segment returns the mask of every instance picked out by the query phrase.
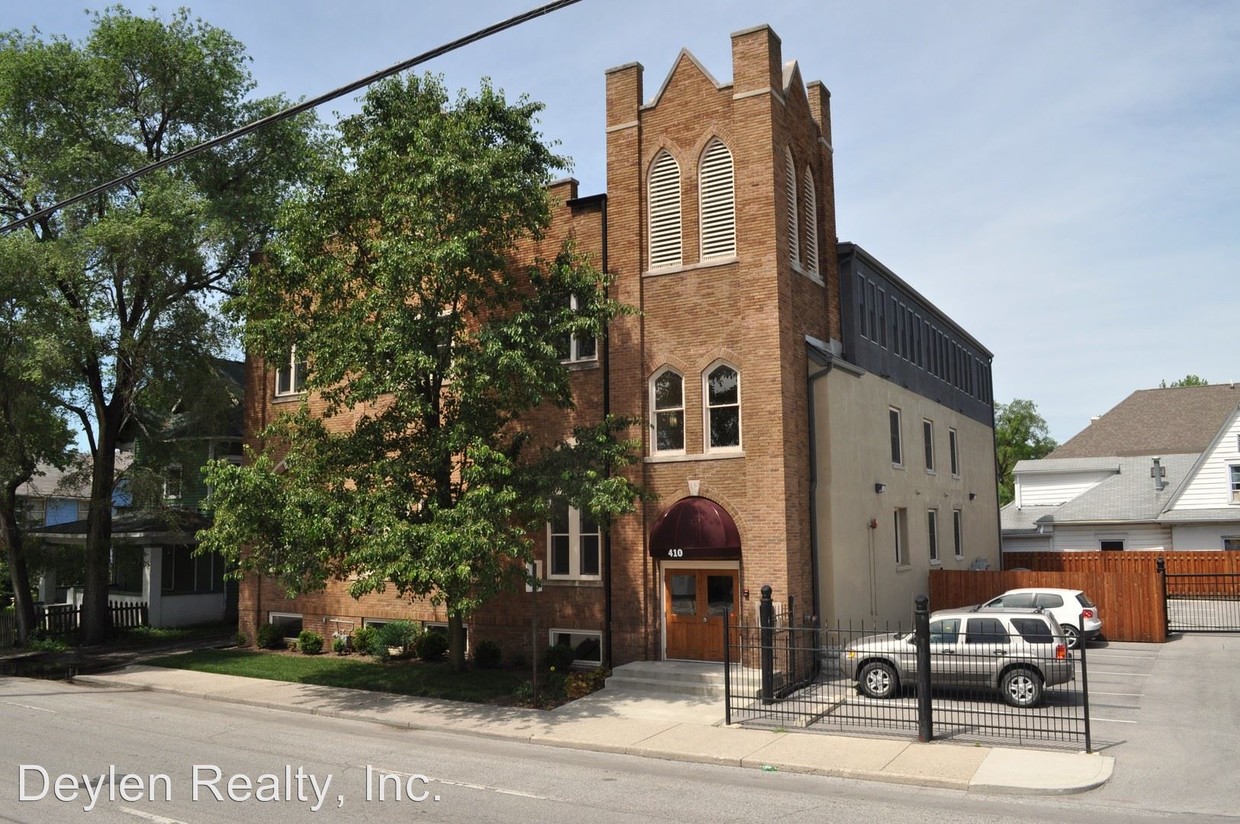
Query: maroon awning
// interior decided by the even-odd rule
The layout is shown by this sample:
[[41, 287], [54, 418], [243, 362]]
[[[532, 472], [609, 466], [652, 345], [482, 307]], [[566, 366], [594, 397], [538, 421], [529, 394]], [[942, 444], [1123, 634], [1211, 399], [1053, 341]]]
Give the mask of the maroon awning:
[[741, 556], [739, 532], [733, 519], [723, 507], [706, 498], [698, 496], [685, 498], [677, 502], [661, 515], [652, 528], [649, 545], [651, 557], [669, 560], [739, 560]]

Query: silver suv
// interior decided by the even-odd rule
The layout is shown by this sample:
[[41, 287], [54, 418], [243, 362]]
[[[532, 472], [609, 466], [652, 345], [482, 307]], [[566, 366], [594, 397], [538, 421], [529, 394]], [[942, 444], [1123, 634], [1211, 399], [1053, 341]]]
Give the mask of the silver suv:
[[[1023, 708], [1036, 706], [1042, 701], [1044, 687], [1070, 682], [1075, 678], [1074, 660], [1063, 632], [1051, 617], [1036, 609], [992, 609], [982, 613], [966, 610], [943, 610], [930, 615], [931, 680], [933, 685], [998, 689], [1003, 700], [1011, 706]], [[848, 645], [840, 656], [840, 669], [848, 678], [856, 680], [860, 693], [872, 698], [886, 698], [895, 695], [903, 685], [913, 685], [916, 677], [916, 653], [913, 632], [899, 632], [864, 637]]]

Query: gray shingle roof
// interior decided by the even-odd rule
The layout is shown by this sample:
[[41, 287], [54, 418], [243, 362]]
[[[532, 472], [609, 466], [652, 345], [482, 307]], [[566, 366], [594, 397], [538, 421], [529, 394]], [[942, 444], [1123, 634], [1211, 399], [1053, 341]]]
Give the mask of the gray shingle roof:
[[1051, 515], [1060, 507], [1056, 505], [1016, 507], [1014, 502], [1006, 505], [1000, 510], [1001, 530], [1006, 533], [1021, 532], [1036, 532], [1038, 520], [1046, 516]]
[[1143, 390], [1135, 392], [1047, 456], [1052, 459], [1201, 453], [1206, 450], [1230, 415], [1240, 404], [1240, 385], [1221, 384], [1206, 386]]
[[1161, 464], [1165, 470], [1166, 485], [1162, 491], [1157, 491], [1150, 473], [1152, 459], [1148, 456], [1119, 458], [1120, 471], [1062, 506], [1048, 519], [1054, 523], [1100, 521], [1153, 521], [1157, 519], [1176, 491], [1187, 480], [1189, 472], [1197, 461], [1198, 454], [1161, 456]]
[[1024, 460], [1018, 461], [1014, 467], [1013, 472], [1023, 474], [1101, 471], [1115, 471], [1119, 469], [1120, 461], [1119, 457], [1104, 457], [1100, 458], [1071, 458], [1065, 459], [1051, 458]]

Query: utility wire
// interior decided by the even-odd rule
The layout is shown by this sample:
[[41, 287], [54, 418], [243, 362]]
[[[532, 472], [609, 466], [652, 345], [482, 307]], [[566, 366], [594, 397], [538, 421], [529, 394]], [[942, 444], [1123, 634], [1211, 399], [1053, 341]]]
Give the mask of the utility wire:
[[267, 116], [190, 148], [166, 157], [0, 227], [0, 235], [48, 216], [66, 207], [104, 192], [151, 172], [247, 135], [267, 125], [296, 115], [370, 85], [378, 81], [541, 16], [549, 14], [576, 3], [581, 0], [556, 0], [489, 26], [329, 92]]

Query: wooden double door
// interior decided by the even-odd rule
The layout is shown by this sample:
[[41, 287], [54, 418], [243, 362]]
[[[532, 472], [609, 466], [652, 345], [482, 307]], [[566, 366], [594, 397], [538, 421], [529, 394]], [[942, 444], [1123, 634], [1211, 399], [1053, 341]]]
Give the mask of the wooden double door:
[[666, 639], [665, 658], [672, 659], [722, 661], [724, 656], [723, 619], [725, 610], [730, 610], [734, 621], [739, 611], [739, 571], [734, 569], [709, 569], [671, 568], [664, 570], [664, 615]]

